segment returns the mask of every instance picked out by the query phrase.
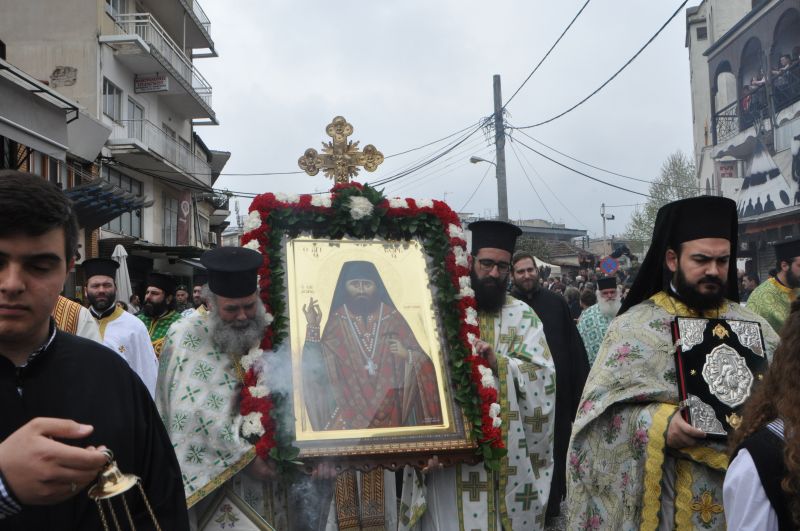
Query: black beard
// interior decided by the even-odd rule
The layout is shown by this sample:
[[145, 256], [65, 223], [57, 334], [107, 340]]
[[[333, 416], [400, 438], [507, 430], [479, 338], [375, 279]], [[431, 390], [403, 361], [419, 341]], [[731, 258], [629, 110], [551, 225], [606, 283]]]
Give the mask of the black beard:
[[[679, 268], [674, 277], [678, 298], [684, 302], [690, 308], [701, 312], [703, 311], [717, 308], [721, 305], [725, 298], [727, 285], [726, 281], [718, 277], [703, 276], [696, 284], [689, 284], [681, 270]], [[700, 293], [697, 289], [697, 284], [703, 282], [713, 283], [720, 287], [716, 294], [706, 294]]]
[[791, 269], [788, 269], [785, 274], [786, 282], [787, 287], [792, 288], [796, 288], [800, 286], [800, 278], [793, 273]]
[[87, 293], [87, 299], [94, 310], [98, 313], [102, 313], [109, 309], [113, 305], [115, 304], [116, 294], [109, 294], [108, 298], [103, 302], [98, 301], [96, 297], [92, 295]]
[[167, 309], [167, 304], [163, 301], [158, 303], [146, 302], [143, 307], [142, 310], [145, 315], [152, 318], [157, 318], [164, 314]]
[[472, 288], [474, 291], [478, 310], [490, 313], [498, 313], [505, 303], [506, 292], [505, 285], [507, 278], [500, 279], [488, 276], [482, 279], [478, 279], [473, 269], [470, 273]]
[[346, 304], [347, 310], [352, 314], [365, 317], [377, 310], [381, 301], [378, 297], [373, 296], [371, 297], [350, 297]]

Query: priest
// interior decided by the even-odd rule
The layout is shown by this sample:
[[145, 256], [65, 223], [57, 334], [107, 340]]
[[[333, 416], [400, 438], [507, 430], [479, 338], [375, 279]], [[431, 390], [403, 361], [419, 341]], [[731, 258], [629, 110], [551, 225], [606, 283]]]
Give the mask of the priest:
[[581, 395], [590, 368], [586, 350], [570, 313], [570, 309], [563, 297], [539, 286], [539, 269], [532, 255], [523, 252], [515, 254], [512, 263], [512, 275], [513, 285], [511, 294], [531, 307], [542, 322], [546, 339], [552, 355], [558, 380], [556, 395], [554, 443], [554, 469], [547, 511], [547, 519], [559, 516], [561, 503], [566, 495], [565, 473], [566, 469], [566, 457], [572, 425]]
[[120, 307], [116, 305], [117, 294], [116, 275], [119, 263], [111, 259], [95, 258], [86, 260], [82, 264], [87, 279], [85, 290], [85, 294], [90, 304], [90, 311], [98, 323], [102, 342], [113, 351], [118, 353], [140, 377], [152, 396], [154, 396], [158, 365], [158, 361], [154, 352], [147, 329], [141, 321]]
[[774, 246], [776, 255], [777, 271], [776, 275], [760, 285], [751, 293], [747, 301], [747, 307], [767, 320], [778, 333], [790, 314], [791, 303], [800, 295], [800, 239], [778, 243]]
[[494, 374], [494, 381], [499, 390], [504, 438], [508, 454], [502, 461], [499, 472], [488, 471], [482, 463], [471, 465], [464, 464], [444, 469], [433, 468], [423, 477], [409, 467], [405, 468], [399, 529], [517, 529], [534, 530], [543, 528], [553, 469], [553, 441], [556, 380], [554, 364], [546, 341], [542, 322], [528, 305], [508, 295], [506, 290], [516, 238], [522, 232], [517, 226], [501, 221], [478, 221], [469, 225], [472, 236], [472, 253], [469, 259], [472, 284], [477, 302], [481, 337], [475, 344], [478, 353], [486, 359]]
[[724, 443], [706, 438], [706, 434], [690, 425], [678, 412], [679, 397], [671, 327], [676, 316], [748, 320], [760, 322], [770, 359], [779, 338], [767, 322], [738, 303], [736, 263], [737, 233], [736, 205], [731, 199], [705, 196], [671, 202], [658, 210], [651, 246], [618, 316], [611, 322], [587, 381], [575, 421], [568, 458], [568, 529], [725, 529], [721, 488], [727, 464]]
[[596, 292], [597, 302], [583, 311], [578, 321], [577, 328], [586, 347], [590, 365], [594, 363], [606, 332], [610, 323], [618, 312], [621, 306], [620, 294], [617, 285], [617, 278], [612, 276], [598, 279]]
[[157, 356], [160, 356], [165, 336], [170, 326], [181, 318], [181, 314], [175, 311], [174, 304], [175, 283], [172, 276], [152, 271], [148, 277], [143, 309], [137, 316], [146, 326], [154, 350]]

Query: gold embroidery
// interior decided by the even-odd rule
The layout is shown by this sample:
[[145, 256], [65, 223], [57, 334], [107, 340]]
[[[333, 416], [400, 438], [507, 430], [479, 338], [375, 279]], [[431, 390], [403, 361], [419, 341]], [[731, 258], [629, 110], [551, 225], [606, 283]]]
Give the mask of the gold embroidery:
[[723, 508], [720, 504], [715, 503], [710, 492], [708, 491], [704, 491], [696, 502], [692, 503], [690, 507], [695, 513], [699, 513], [703, 523], [708, 524], [711, 522], [715, 514], [723, 513]]
[[[691, 309], [679, 300], [669, 295], [666, 292], [662, 291], [649, 298], [655, 304], [672, 315], [686, 316], [691, 317], [701, 317], [696, 311]], [[709, 310], [703, 312], [702, 317], [712, 318], [719, 318], [720, 315], [726, 313], [728, 306], [727, 302], [723, 302], [718, 308]]]
[[712, 334], [717, 337], [721, 340], [729, 336], [729, 332], [724, 328], [721, 323], [717, 324], [714, 330], [713, 328]]
[[691, 510], [692, 496], [691, 488], [693, 480], [690, 462], [682, 459], [678, 459], [676, 467], [676, 482], [675, 487], [676, 491], [675, 506], [675, 519], [676, 529], [681, 530], [685, 530], [694, 529], [691, 522], [692, 512]]
[[677, 410], [677, 406], [670, 404], [659, 404], [652, 416], [652, 423], [648, 431], [648, 437], [645, 466], [644, 485], [647, 496], [643, 496], [642, 521], [641, 530], [656, 530], [659, 526], [659, 520], [661, 489], [661, 484], [663, 472], [662, 468], [665, 455], [664, 449], [666, 440], [666, 430], [670, 419]]
[[54, 319], [58, 328], [63, 331], [74, 335], [77, 331], [81, 305], [62, 296], [59, 296], [51, 315]]

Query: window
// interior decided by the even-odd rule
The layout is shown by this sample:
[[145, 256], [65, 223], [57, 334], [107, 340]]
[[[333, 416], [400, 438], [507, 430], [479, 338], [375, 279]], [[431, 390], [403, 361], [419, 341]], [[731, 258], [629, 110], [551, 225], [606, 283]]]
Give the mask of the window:
[[115, 16], [126, 12], [126, 0], [106, 0], [106, 12], [113, 16]]
[[702, 26], [696, 28], [696, 32], [697, 40], [700, 41], [707, 40], [707, 27], [703, 26]]
[[107, 79], [103, 78], [103, 113], [105, 114], [113, 120], [119, 122], [122, 118], [121, 113], [122, 91]]
[[[126, 212], [103, 226], [104, 229], [116, 232], [122, 234], [139, 238], [142, 236], [142, 229], [141, 210]], [[101, 169], [101, 177], [105, 180], [136, 196], [143, 196], [143, 186], [141, 182], [104, 165]]]
[[48, 173], [47, 171], [48, 180], [52, 183], [63, 187], [63, 180], [61, 177], [61, 166], [58, 160], [53, 158], [48, 157]]
[[127, 116], [128, 120], [127, 125], [128, 134], [129, 138], [135, 138], [143, 141], [143, 138], [144, 108], [131, 98], [128, 98], [128, 112]]
[[164, 194], [164, 220], [163, 245], [177, 245], [177, 227], [179, 207], [179, 201]]

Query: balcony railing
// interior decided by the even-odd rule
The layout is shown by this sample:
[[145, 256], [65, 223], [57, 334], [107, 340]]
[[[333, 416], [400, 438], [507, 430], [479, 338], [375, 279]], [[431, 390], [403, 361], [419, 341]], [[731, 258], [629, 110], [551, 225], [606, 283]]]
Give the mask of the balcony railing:
[[755, 123], [767, 117], [768, 107], [766, 87], [764, 85], [752, 90], [748, 89], [748, 93], [738, 100], [731, 103], [720, 110], [714, 116], [715, 143], [718, 143], [733, 137], [740, 132], [750, 127]]
[[773, 97], [776, 113], [800, 99], [800, 65], [796, 65], [781, 73], [773, 77], [772, 81]]
[[192, 63], [150, 13], [131, 13], [115, 15], [115, 21], [118, 31], [126, 35], [137, 35], [150, 46], [152, 54], [177, 78], [183, 81], [187, 88], [191, 89], [207, 106], [211, 110], [212, 87], [199, 72]]
[[207, 161], [198, 156], [164, 131], [148, 120], [124, 120], [114, 125], [110, 140], [122, 140], [133, 139], [138, 140], [148, 148], [185, 172], [198, 181], [210, 186], [211, 168]]
[[199, 21], [201, 26], [205, 29], [206, 33], [209, 33], [210, 21], [208, 17], [202, 8], [197, 0], [185, 0], [185, 2], [191, 4], [192, 11]]

